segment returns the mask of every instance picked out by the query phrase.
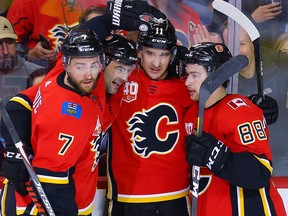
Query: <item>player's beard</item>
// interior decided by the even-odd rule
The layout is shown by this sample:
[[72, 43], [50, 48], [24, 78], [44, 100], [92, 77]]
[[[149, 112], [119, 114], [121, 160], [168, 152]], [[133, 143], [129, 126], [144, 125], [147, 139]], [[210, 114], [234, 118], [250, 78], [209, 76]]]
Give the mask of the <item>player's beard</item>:
[[83, 87], [83, 82], [87, 81], [87, 80], [83, 81], [79, 81], [79, 82], [76, 81], [68, 75], [67, 82], [68, 80], [69, 84], [73, 86], [77, 92], [78, 92], [82, 95], [85, 96], [83, 95], [88, 95], [93, 91], [97, 84], [98, 79], [99, 75], [96, 79], [91, 79], [88, 81], [91, 81], [91, 85], [88, 87], [89, 86]]

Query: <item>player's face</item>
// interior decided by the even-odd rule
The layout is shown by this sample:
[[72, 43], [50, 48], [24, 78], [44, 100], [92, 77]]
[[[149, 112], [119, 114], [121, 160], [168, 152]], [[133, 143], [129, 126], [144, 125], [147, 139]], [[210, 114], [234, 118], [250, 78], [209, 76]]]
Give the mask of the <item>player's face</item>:
[[89, 94], [95, 87], [97, 83], [97, 80], [102, 69], [99, 56], [95, 57], [87, 58], [72, 58], [70, 63], [71, 64], [67, 65], [66, 70], [69, 76], [76, 86], [79, 91], [84, 94]]
[[0, 39], [0, 67], [1, 71], [4, 71], [12, 69], [14, 67], [14, 63], [16, 51], [16, 40], [14, 39], [6, 38], [2, 38], [4, 39]]
[[191, 100], [196, 101], [200, 100], [199, 99], [199, 95], [200, 89], [202, 82], [206, 79], [207, 75], [207, 71], [206, 70], [203, 66], [194, 64], [187, 64], [186, 69], [187, 77], [185, 83], [185, 84], [189, 92]]
[[111, 94], [115, 94], [119, 88], [123, 83], [127, 81], [128, 77], [133, 69], [134, 69], [134, 65], [130, 65], [124, 64], [115, 60], [113, 60], [105, 67], [104, 74], [105, 81], [106, 87], [106, 93]]
[[160, 80], [165, 79], [168, 73], [167, 70], [169, 64], [172, 57], [172, 55], [170, 51], [162, 49], [144, 47], [139, 51], [138, 56], [139, 57], [141, 61], [141, 65], [146, 74], [152, 79], [155, 80]]
[[250, 64], [255, 61], [254, 58], [254, 50], [253, 43], [252, 43], [250, 38], [246, 31], [242, 28], [240, 28], [240, 48], [239, 50], [240, 54], [245, 55], [248, 59]]

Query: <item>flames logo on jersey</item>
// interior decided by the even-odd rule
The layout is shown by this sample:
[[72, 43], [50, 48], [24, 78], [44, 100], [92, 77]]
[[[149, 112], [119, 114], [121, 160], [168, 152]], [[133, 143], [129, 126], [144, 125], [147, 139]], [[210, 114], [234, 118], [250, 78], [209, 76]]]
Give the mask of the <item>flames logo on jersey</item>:
[[93, 136], [96, 136], [90, 144], [92, 145], [91, 151], [95, 153], [93, 165], [91, 169], [91, 172], [93, 172], [97, 166], [99, 162], [100, 151], [100, 147], [102, 140], [102, 132], [101, 125], [99, 117], [98, 117], [97, 121], [93, 134]]
[[153, 154], [166, 154], [172, 151], [176, 145], [178, 141], [179, 137], [179, 122], [177, 113], [174, 107], [169, 104], [164, 103], [159, 105], [155, 106], [148, 110], [144, 110], [140, 112], [135, 113], [127, 122], [128, 126], [129, 126], [128, 130], [132, 135], [131, 139], [132, 143], [132, 148], [135, 153], [143, 158], [147, 158]]

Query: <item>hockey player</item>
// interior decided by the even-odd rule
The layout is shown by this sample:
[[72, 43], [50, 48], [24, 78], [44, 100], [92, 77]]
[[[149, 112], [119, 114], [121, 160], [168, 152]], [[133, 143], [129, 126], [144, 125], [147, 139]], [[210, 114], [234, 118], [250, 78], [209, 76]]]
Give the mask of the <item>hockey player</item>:
[[[101, 61], [103, 58], [103, 48], [96, 36], [92, 31], [79, 30], [77, 31], [72, 31], [65, 40], [62, 48], [63, 56], [63, 62], [65, 71], [56, 77], [40, 85], [35, 98], [32, 111], [32, 136], [31, 140], [34, 156], [32, 164], [41, 182], [43, 183], [43, 187], [56, 215], [78, 215], [78, 208], [84, 207], [81, 202], [93, 202], [95, 192], [90, 192], [92, 188], [96, 188], [97, 178], [98, 174], [95, 170], [97, 164], [98, 150], [101, 138], [101, 128], [103, 120], [103, 115], [101, 91], [105, 92], [104, 85], [98, 91], [99, 94], [92, 93], [97, 84], [102, 68]], [[83, 176], [82, 183], [88, 191], [85, 196], [80, 196], [83, 200], [79, 199], [78, 192], [82, 195], [77, 179]], [[9, 180], [10, 171], [9, 166], [5, 165], [3, 171]], [[5, 160], [5, 164], [13, 163], [17, 159], [12, 157]], [[101, 87], [101, 85], [103, 79], [98, 82]], [[11, 152], [16, 150], [12, 148]], [[86, 181], [90, 181], [88, 185]]]
[[[226, 90], [227, 82], [225, 82], [212, 93], [205, 104], [203, 131], [203, 135], [199, 137], [195, 136], [196, 131], [198, 107], [198, 103], [193, 104], [185, 114], [184, 123], [187, 135], [186, 142], [187, 158], [188, 162], [192, 165], [200, 166], [200, 184], [198, 194], [198, 203], [197, 207], [198, 215], [204, 216], [217, 215], [229, 216], [234, 215], [281, 215], [285, 216], [285, 211], [281, 198], [271, 180], [272, 166], [271, 161], [272, 157], [268, 140], [269, 137], [268, 130], [262, 111], [247, 98], [237, 94], [227, 94]], [[199, 97], [200, 86], [207, 76], [212, 73], [222, 64], [231, 58], [231, 54], [226, 46], [220, 43], [203, 43], [192, 47], [191, 47], [185, 58], [185, 69], [183, 77], [187, 78], [185, 83], [189, 92], [191, 100], [198, 101]]]
[[[177, 215], [188, 216], [188, 195], [189, 189], [188, 174], [188, 164], [185, 159], [184, 132], [181, 127], [184, 113], [190, 102], [188, 93], [183, 82], [176, 77], [175, 71], [167, 70], [175, 54], [176, 40], [175, 29], [167, 19], [150, 19], [150, 25], [152, 29], [145, 32], [140, 32], [138, 43], [138, 53], [141, 69], [133, 71], [124, 87], [124, 95], [119, 112], [111, 127], [112, 135], [112, 144], [108, 148], [108, 192], [104, 215], [123, 215], [127, 216], [134, 215], [141, 216], [154, 215], [173, 216]], [[181, 91], [181, 97], [178, 96]]]
[[[128, 80], [128, 76], [130, 75], [132, 71], [135, 67], [138, 59], [136, 50], [136, 46], [134, 42], [127, 39], [123, 36], [115, 34], [112, 34], [106, 38], [103, 43], [105, 54], [105, 64], [104, 75], [106, 90], [106, 106], [104, 124], [104, 132], [109, 127], [115, 118], [118, 112], [121, 102], [122, 98], [122, 94], [118, 94], [117, 96], [113, 96], [118, 92], [123, 92], [124, 83]], [[101, 148], [105, 148], [102, 145]]]

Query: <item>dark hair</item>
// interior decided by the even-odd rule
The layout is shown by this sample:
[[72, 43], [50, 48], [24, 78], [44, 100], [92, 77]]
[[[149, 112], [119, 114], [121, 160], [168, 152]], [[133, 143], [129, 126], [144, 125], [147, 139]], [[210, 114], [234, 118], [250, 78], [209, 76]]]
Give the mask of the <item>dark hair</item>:
[[27, 88], [29, 88], [33, 86], [33, 82], [35, 79], [36, 78], [40, 76], [46, 75], [50, 70], [50, 68], [40, 68], [35, 70], [28, 76], [27, 81]]
[[79, 25], [80, 25], [87, 21], [87, 17], [92, 13], [97, 13], [101, 14], [101, 15], [105, 13], [106, 9], [106, 6], [103, 4], [96, 4], [95, 6], [91, 6], [86, 9], [82, 14], [79, 19]]

